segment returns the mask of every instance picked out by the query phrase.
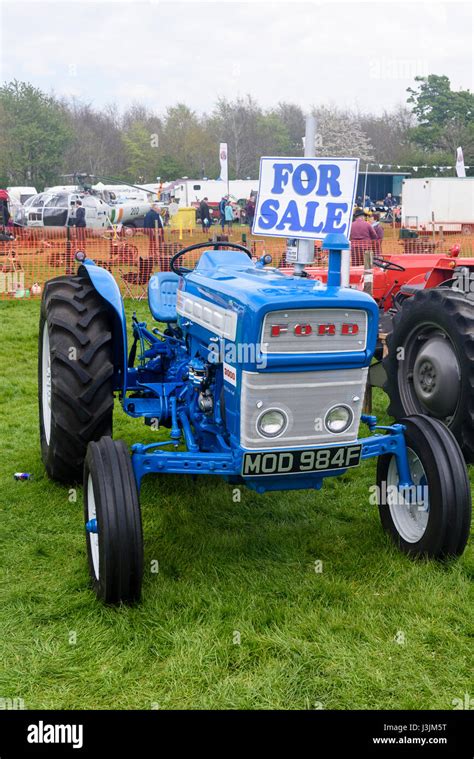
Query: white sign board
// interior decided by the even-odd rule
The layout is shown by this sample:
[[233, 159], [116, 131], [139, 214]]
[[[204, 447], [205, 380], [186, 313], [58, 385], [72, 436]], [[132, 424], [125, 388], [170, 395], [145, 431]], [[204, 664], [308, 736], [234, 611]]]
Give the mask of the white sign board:
[[354, 158], [303, 158], [261, 157], [259, 189], [252, 233], [260, 235], [291, 238], [322, 240], [327, 234], [334, 233], [349, 235], [357, 183], [359, 160]]

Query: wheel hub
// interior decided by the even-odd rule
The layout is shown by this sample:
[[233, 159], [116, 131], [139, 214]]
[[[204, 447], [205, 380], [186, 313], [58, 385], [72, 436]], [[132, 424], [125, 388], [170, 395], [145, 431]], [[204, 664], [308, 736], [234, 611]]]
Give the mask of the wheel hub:
[[399, 488], [399, 477], [396, 457], [393, 456], [389, 466], [387, 477], [387, 485], [390, 489], [388, 503], [393, 522], [400, 536], [408, 543], [416, 543], [422, 538], [427, 528], [429, 517], [429, 496], [426, 473], [420, 459], [412, 449], [407, 448], [407, 456], [411, 479], [413, 484], [410, 488]]
[[436, 370], [430, 361], [424, 361], [420, 367], [419, 372], [419, 380], [421, 388], [424, 392], [429, 394], [434, 390], [436, 383], [437, 376], [436, 375]]
[[442, 419], [453, 415], [457, 406], [460, 390], [460, 370], [456, 355], [449, 340], [441, 336], [435, 336], [427, 341], [419, 352], [414, 365], [413, 374], [413, 384], [415, 392], [419, 400], [428, 410], [432, 416]]

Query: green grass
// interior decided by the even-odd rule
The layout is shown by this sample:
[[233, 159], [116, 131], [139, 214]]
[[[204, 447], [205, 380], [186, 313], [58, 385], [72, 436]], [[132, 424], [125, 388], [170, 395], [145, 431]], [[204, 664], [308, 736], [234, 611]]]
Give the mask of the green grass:
[[[329, 479], [321, 492], [258, 494], [242, 489], [240, 504], [233, 501], [233, 488], [213, 478], [166, 477], [145, 479], [141, 496], [145, 543], [145, 572], [143, 602], [135, 608], [103, 608], [88, 587], [81, 489], [72, 503], [68, 489], [46, 479], [39, 453], [36, 392], [37, 302], [0, 304], [2, 340], [0, 344], [2, 472], [0, 491], [0, 579], [0, 698], [22, 698], [26, 708], [306, 709], [322, 707], [328, 709], [451, 709], [453, 699], [471, 691], [472, 611], [469, 594], [473, 570], [472, 545], [457, 563], [413, 562], [398, 553], [382, 532], [376, 508], [369, 504], [369, 489], [376, 475], [373, 461], [339, 479]], [[154, 434], [140, 422], [129, 420], [117, 406], [114, 433], [131, 444]], [[32, 472], [33, 481], [14, 482], [14, 471]], [[377, 411], [384, 417], [385, 397], [381, 392], [376, 398]], [[159, 560], [159, 573], [150, 572], [151, 561]], [[395, 641], [398, 632], [406, 636], [404, 645]], [[316, 560], [323, 561], [322, 572], [315, 572]]]

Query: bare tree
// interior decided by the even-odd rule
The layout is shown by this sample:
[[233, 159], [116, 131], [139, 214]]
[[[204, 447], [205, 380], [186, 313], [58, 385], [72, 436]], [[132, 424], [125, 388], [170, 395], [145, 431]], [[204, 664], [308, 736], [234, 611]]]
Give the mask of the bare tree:
[[68, 113], [70, 126], [73, 134], [72, 140], [64, 156], [64, 166], [67, 171], [85, 171], [98, 176], [105, 175], [113, 175], [122, 170], [123, 165], [124, 145], [120, 127], [115, 109], [110, 107], [100, 111], [96, 110], [89, 104], [73, 100], [69, 104]]
[[317, 151], [319, 155], [328, 156], [351, 156], [356, 157], [363, 161], [373, 161], [373, 148], [368, 137], [359, 123], [356, 116], [349, 111], [343, 111], [336, 108], [323, 106], [313, 109], [317, 122]]

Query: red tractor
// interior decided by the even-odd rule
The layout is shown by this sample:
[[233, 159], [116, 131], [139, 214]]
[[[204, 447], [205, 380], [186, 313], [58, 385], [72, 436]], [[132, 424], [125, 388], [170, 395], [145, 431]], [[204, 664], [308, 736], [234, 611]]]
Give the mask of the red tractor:
[[[474, 258], [458, 258], [461, 247], [454, 245], [448, 254], [396, 254], [373, 258], [373, 267], [352, 266], [350, 270], [350, 287], [371, 291], [380, 308], [380, 324], [378, 362], [373, 364], [369, 372], [371, 386], [383, 387], [389, 398], [388, 412], [397, 419], [413, 414], [420, 413], [439, 419], [449, 427], [458, 441], [467, 461], [474, 461]], [[307, 270], [309, 277], [325, 281], [326, 272], [323, 268], [313, 267]]]

